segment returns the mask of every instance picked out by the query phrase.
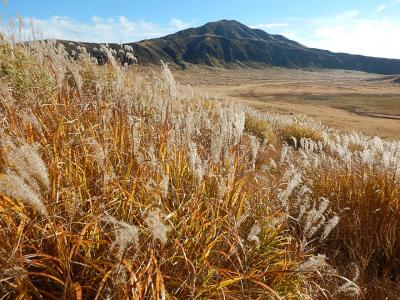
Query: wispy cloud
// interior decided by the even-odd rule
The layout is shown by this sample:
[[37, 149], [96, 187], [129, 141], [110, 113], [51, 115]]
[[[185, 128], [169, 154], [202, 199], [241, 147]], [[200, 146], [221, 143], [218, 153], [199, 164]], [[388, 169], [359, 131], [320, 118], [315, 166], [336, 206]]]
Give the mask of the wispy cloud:
[[317, 22], [317, 26], [313, 29], [309, 35], [303, 35], [304, 40], [300, 41], [307, 45], [313, 47], [331, 50], [331, 51], [344, 52], [382, 57], [396, 58], [400, 58], [400, 40], [395, 37], [400, 36], [400, 20], [397, 18], [392, 18], [388, 17], [384, 18], [374, 18], [366, 17], [359, 14], [345, 17], [342, 15], [327, 19], [322, 19]]
[[136, 21], [131, 20], [125, 16], [121, 16], [117, 18], [110, 18], [106, 19], [101, 17], [93, 16], [88, 22], [81, 22], [69, 17], [61, 16], [54, 16], [48, 19], [39, 19], [35, 18], [25, 24], [24, 29], [24, 39], [31, 39], [32, 23], [35, 31], [39, 31], [44, 38], [52, 38], [79, 41], [96, 42], [131, 42], [149, 38], [159, 37], [171, 33], [187, 28], [193, 25], [195, 20], [187, 22], [179, 19], [173, 18], [166, 26], [142, 20]]
[[252, 25], [249, 27], [254, 28], [265, 30], [275, 29], [278, 28], [282, 28], [290, 26], [290, 24], [288, 23], [269, 23], [265, 24], [262, 24]]
[[[287, 37], [295, 40], [307, 46], [317, 48], [324, 49], [336, 52], [344, 52], [372, 56], [394, 58], [400, 58], [400, 39], [396, 38], [400, 36], [400, 19], [389, 14], [383, 14], [384, 10], [389, 10], [389, 1], [387, 6], [379, 8], [381, 14], [374, 11], [367, 12], [354, 9], [342, 12], [335, 15], [324, 16], [313, 18], [289, 19], [284, 24], [288, 24], [288, 26], [264, 28], [258, 25], [253, 27], [261, 28], [271, 33], [281, 34]], [[400, 0], [395, 1], [400, 5]]]
[[354, 18], [360, 15], [360, 11], [357, 9], [351, 9], [353, 10], [344, 11], [344, 12], [339, 14], [335, 16], [334, 15], [334, 19], [339, 20], [345, 20], [347, 19]]
[[189, 21], [191, 22], [186, 22], [179, 19], [173, 18], [170, 22], [170, 27], [177, 29], [177, 30], [181, 30], [189, 28], [189, 27], [193, 26], [196, 21], [195, 20]]
[[387, 5], [388, 4], [384, 3], [382, 4], [381, 4], [376, 8], [375, 13], [380, 13], [384, 11], [387, 7]]

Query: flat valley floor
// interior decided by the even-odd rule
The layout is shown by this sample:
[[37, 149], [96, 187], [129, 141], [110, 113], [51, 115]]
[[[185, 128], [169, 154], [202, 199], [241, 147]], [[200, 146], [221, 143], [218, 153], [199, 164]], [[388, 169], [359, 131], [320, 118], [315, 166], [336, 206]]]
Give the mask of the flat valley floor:
[[352, 71], [334, 70], [291, 70], [278, 68], [256, 69], [246, 69], [242, 68], [226, 69], [191, 66], [185, 70], [172, 70], [176, 80], [184, 84], [189, 84], [195, 89], [213, 98], [244, 103], [262, 111], [271, 111], [289, 114], [301, 114], [308, 115], [328, 126], [349, 132], [354, 130], [388, 139], [400, 139], [400, 84], [394, 83], [396, 76], [386, 76]]

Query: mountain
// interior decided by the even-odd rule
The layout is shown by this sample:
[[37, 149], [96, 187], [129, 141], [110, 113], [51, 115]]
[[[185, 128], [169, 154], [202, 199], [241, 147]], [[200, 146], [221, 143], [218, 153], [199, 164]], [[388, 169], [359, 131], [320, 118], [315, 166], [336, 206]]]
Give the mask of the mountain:
[[[253, 29], [236, 21], [230, 20], [215, 21], [196, 28], [191, 28], [160, 38], [144, 40], [139, 42], [126, 44], [133, 48], [139, 63], [144, 64], [159, 64], [160, 60], [172, 63], [184, 68], [189, 64], [199, 64], [224, 67], [235, 65], [251, 67], [270, 66], [275, 66], [291, 68], [314, 68], [337, 69], [355, 70], [374, 73], [387, 74], [400, 74], [400, 60], [371, 57], [341, 53], [335, 53], [325, 50], [310, 48], [280, 35], [273, 35], [259, 29]], [[91, 54], [104, 61], [104, 55], [95, 52], [96, 44], [77, 43], [81, 46], [86, 47]], [[121, 49], [121, 45], [112, 44], [108, 45], [115, 50]]]

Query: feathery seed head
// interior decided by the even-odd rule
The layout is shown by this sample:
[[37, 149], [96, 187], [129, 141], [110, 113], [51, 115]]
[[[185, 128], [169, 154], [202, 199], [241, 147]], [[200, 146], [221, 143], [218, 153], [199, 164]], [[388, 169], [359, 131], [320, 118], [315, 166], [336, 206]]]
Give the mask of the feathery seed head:
[[258, 235], [261, 231], [261, 229], [258, 224], [254, 224], [251, 229], [247, 237], [247, 240], [250, 242], [255, 242], [257, 249], [260, 245], [260, 241]]
[[38, 212], [46, 217], [48, 214], [47, 210], [45, 207], [40, 197], [29, 185], [24, 182], [24, 180], [15, 173], [9, 170], [6, 174], [0, 175], [0, 193], [12, 198], [19, 200], [32, 207]]
[[113, 216], [108, 216], [102, 219], [104, 220], [102, 221], [112, 224], [114, 228], [115, 237], [115, 241], [112, 246], [113, 249], [115, 245], [118, 246], [118, 250], [117, 255], [119, 259], [123, 259], [122, 258], [125, 252], [129, 245], [129, 244], [133, 244], [137, 248], [139, 244], [139, 232], [138, 228], [134, 225], [129, 224], [125, 222], [116, 220]]
[[158, 209], [149, 213], [146, 219], [145, 218], [145, 223], [148, 227], [152, 235], [154, 240], [159, 240], [162, 245], [165, 245], [167, 242], [167, 236], [168, 228], [162, 221], [163, 216], [160, 210]]

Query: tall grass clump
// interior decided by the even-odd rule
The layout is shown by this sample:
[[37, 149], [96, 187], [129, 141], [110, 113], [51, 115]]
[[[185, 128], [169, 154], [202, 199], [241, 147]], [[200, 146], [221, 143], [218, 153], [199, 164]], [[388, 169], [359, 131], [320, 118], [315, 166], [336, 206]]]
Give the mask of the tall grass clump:
[[248, 113], [246, 116], [245, 126], [245, 130], [261, 140], [272, 144], [276, 142], [276, 136], [268, 122], [265, 120], [260, 119]]
[[0, 115], [3, 122], [0, 144], [0, 228], [0, 293], [5, 299], [26, 298], [66, 299], [219, 298], [300, 298], [318, 294], [325, 288], [316, 283], [331, 274], [311, 269], [303, 270], [299, 267], [316, 253], [302, 251], [301, 242], [291, 232], [287, 222], [288, 215], [279, 198], [279, 191], [272, 186], [286, 186], [288, 178], [276, 176], [289, 167], [283, 165], [273, 169], [262, 168], [261, 163], [276, 154], [255, 136], [245, 130], [246, 117], [241, 108], [228, 104], [203, 100], [186, 87], [177, 84], [165, 63], [152, 75], [146, 76], [118, 62], [109, 48], [100, 49], [108, 56], [106, 65], [98, 65], [82, 47], [72, 59], [63, 47], [52, 41], [15, 44], [3, 38], [1, 49], [1, 78]]
[[310, 127], [298, 124], [293, 124], [286, 126], [281, 129], [281, 134], [283, 141], [288, 142], [286, 143], [290, 144], [296, 148], [296, 147], [300, 146], [300, 141], [304, 139], [307, 139], [315, 141], [321, 141], [323, 138], [321, 132]]
[[[388, 293], [397, 280], [398, 234], [399, 143], [335, 133], [304, 117], [258, 113], [247, 107], [206, 99], [176, 82], [167, 65], [163, 63], [151, 74], [144, 74], [117, 57], [121, 53], [103, 46], [99, 49], [107, 59], [100, 66], [85, 48], [75, 48], [73, 55], [53, 41], [16, 44], [2, 37], [1, 43], [0, 122], [0, 293], [4, 299], [299, 299], [362, 297]], [[289, 135], [299, 144], [282, 143]]]
[[[360, 271], [360, 284], [366, 288], [366, 292], [371, 291], [371, 297], [377, 297], [387, 285], [387, 292], [393, 293], [393, 287], [399, 283], [399, 264], [400, 246], [399, 242], [400, 234], [400, 201], [399, 171], [400, 167], [400, 143], [384, 141], [378, 138], [369, 138], [355, 133], [351, 135], [337, 135], [335, 140], [328, 141], [325, 146], [330, 156], [329, 160], [323, 159], [320, 154], [307, 154], [311, 160], [319, 160], [308, 171], [309, 176], [313, 178], [312, 188], [314, 193], [318, 195], [330, 196], [332, 208], [341, 216], [341, 220], [332, 232], [331, 239], [324, 244], [333, 261], [341, 264], [356, 264]], [[376, 287], [380, 290], [378, 294], [373, 294]]]

